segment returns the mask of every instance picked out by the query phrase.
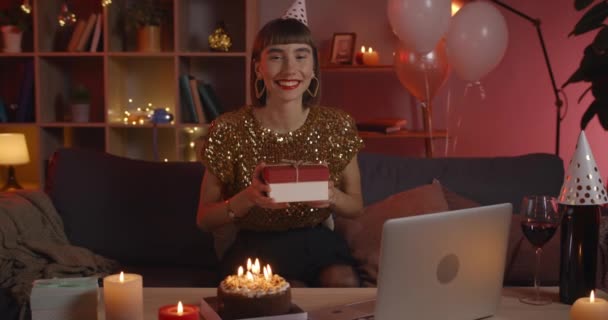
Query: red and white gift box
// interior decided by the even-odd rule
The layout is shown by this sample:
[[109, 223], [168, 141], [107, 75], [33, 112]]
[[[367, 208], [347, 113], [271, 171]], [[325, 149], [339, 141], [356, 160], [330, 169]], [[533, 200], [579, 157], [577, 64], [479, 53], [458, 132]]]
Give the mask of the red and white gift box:
[[321, 201], [328, 200], [329, 170], [327, 166], [323, 164], [289, 163], [283, 163], [264, 166], [262, 175], [265, 181], [270, 187], [269, 197], [280, 203], [287, 202]]

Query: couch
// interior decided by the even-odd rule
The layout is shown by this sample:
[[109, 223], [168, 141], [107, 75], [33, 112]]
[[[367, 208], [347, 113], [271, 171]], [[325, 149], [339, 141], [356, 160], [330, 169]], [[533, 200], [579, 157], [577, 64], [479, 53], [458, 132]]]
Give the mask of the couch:
[[[63, 221], [65, 232], [71, 244], [87, 248], [96, 253], [118, 261], [121, 270], [142, 274], [145, 286], [192, 287], [215, 286], [218, 282], [218, 262], [215, 255], [212, 235], [196, 228], [195, 221], [200, 185], [204, 170], [200, 163], [186, 162], [153, 162], [129, 159], [87, 149], [66, 148], [57, 150], [49, 163], [45, 190]], [[380, 208], [398, 195], [414, 191], [412, 202], [441, 202], [415, 193], [419, 188], [440, 189], [449, 209], [506, 202], [513, 203], [515, 213], [523, 196], [529, 194], [558, 194], [564, 175], [562, 160], [552, 154], [530, 154], [510, 157], [444, 158], [433, 159], [409, 158], [372, 154], [360, 154], [359, 160], [365, 209]], [[508, 262], [504, 284], [509, 285], [532, 285], [533, 250], [523, 238], [517, 222], [512, 224]], [[547, 283], [557, 284], [559, 239], [557, 235], [547, 247], [543, 264], [550, 267], [543, 277]], [[338, 219], [336, 231], [345, 232], [345, 238], [353, 235]], [[445, 208], [435, 206], [434, 211]], [[366, 235], [359, 233], [359, 238]]]

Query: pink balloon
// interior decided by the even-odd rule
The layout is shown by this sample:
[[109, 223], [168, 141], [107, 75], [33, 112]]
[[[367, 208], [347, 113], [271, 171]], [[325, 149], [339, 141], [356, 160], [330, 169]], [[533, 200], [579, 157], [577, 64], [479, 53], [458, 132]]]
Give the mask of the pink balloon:
[[445, 40], [441, 39], [432, 52], [422, 54], [406, 48], [401, 43], [398, 47], [394, 59], [394, 69], [400, 82], [410, 93], [421, 101], [430, 102], [435, 96], [438, 90], [447, 79], [449, 72], [449, 66], [446, 51]]
[[453, 18], [446, 36], [447, 42], [447, 52], [449, 61], [457, 75], [464, 80], [476, 81], [494, 69], [502, 59], [506, 50], [508, 41], [508, 29], [503, 15], [492, 5], [486, 2], [474, 2], [463, 6]]
[[434, 49], [439, 40], [443, 37], [449, 26], [451, 14], [451, 0], [389, 0], [387, 7], [388, 18], [394, 32], [405, 46], [420, 53], [427, 53]]

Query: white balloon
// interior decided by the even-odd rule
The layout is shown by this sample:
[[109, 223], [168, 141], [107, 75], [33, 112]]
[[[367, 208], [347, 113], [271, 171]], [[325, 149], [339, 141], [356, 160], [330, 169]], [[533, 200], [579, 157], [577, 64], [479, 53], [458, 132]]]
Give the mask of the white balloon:
[[450, 22], [451, 12], [451, 0], [389, 0], [387, 7], [388, 18], [394, 33], [398, 36], [402, 44], [408, 48], [420, 53], [428, 53], [434, 49], [447, 30]]
[[477, 81], [496, 67], [502, 59], [506, 50], [508, 41], [508, 28], [503, 15], [493, 5], [486, 2], [473, 2], [462, 7], [452, 19], [446, 38], [448, 60], [456, 73], [464, 80]]

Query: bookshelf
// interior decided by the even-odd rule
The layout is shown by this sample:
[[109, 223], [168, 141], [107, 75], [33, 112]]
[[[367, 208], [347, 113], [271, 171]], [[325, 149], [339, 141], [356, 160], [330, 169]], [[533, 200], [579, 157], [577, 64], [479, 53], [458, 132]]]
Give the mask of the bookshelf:
[[[444, 139], [449, 138], [446, 130], [434, 130], [430, 133], [428, 129], [430, 125], [432, 112], [423, 109], [422, 114], [424, 130], [405, 130], [388, 134], [375, 132], [360, 131], [360, 137], [371, 142], [380, 140], [409, 139], [414, 139], [423, 140], [425, 145], [424, 149], [426, 157], [430, 158], [434, 157], [432, 145], [432, 140], [437, 139]], [[376, 74], [394, 74], [394, 65], [347, 65], [325, 64], [321, 66], [322, 73], [347, 74], [354, 77], [359, 77], [367, 75], [371, 73]]]
[[[57, 148], [70, 146], [94, 149], [129, 158], [157, 161], [196, 161], [197, 140], [209, 127], [201, 123], [185, 123], [181, 112], [178, 80], [180, 75], [187, 74], [212, 85], [225, 110], [234, 110], [248, 102], [249, 49], [257, 28], [258, 0], [159, 0], [168, 15], [161, 29], [161, 52], [140, 52], [136, 50], [135, 34], [124, 26], [125, 9], [136, 0], [113, 0], [111, 5], [102, 8], [101, 0], [68, 1], [69, 9], [85, 22], [92, 14], [101, 14], [101, 35], [98, 50], [70, 52], [66, 51], [74, 27], [60, 27], [57, 21], [63, 0], [33, 0], [31, 35], [24, 35], [21, 53], [0, 53], [0, 97], [9, 108], [19, 103], [28, 64], [33, 64], [34, 81], [32, 118], [17, 122], [11, 111], [11, 122], [0, 122], [0, 132], [18, 132], [26, 135], [31, 160], [29, 164], [16, 167], [18, 179], [24, 185], [42, 188], [48, 159]], [[154, 107], [167, 108], [175, 117], [171, 123], [154, 125], [147, 123], [135, 125], [123, 123], [124, 112], [149, 103]], [[89, 89], [91, 97], [90, 118], [89, 122], [72, 122], [69, 111], [69, 95], [71, 88], [81, 83]], [[209, 51], [207, 39], [220, 20], [224, 21], [233, 44], [229, 52]], [[1, 167], [0, 180], [4, 181], [6, 173]], [[11, 4], [0, 4], [0, 9]]]

